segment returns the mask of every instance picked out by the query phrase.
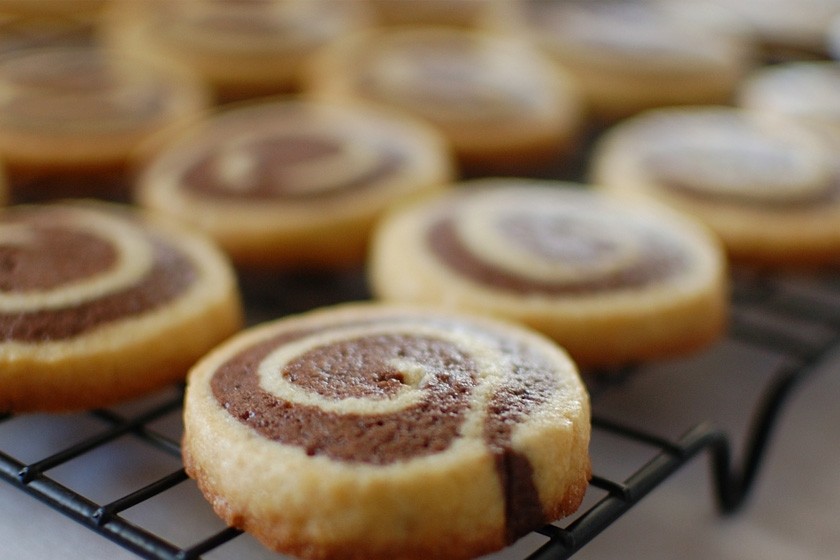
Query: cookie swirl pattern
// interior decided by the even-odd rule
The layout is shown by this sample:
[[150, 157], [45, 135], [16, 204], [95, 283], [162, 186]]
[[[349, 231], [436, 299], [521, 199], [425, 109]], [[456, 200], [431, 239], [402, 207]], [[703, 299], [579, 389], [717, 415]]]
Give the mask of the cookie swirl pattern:
[[[102, 405], [150, 390], [183, 377], [189, 364], [208, 348], [238, 328], [241, 314], [229, 265], [213, 247], [191, 233], [108, 203], [70, 203], [39, 206], [20, 206], [4, 211], [0, 219], [0, 361], [3, 365], [0, 410], [74, 409]], [[180, 349], [174, 340], [163, 343], [158, 340], [182, 328], [193, 328], [202, 316], [219, 321], [200, 332], [184, 332]]]
[[[63, 163], [111, 161], [126, 158], [125, 152], [136, 148], [140, 141], [184, 117], [191, 118], [209, 104], [204, 91], [191, 77], [165, 66], [157, 66], [89, 46], [47, 48], [8, 57], [0, 65], [0, 81], [5, 91], [0, 103], [0, 128], [4, 134], [3, 145], [5, 150], [22, 159], [24, 150], [34, 150], [33, 142], [40, 140], [39, 149], [49, 152], [40, 157]], [[77, 142], [67, 142], [68, 136]]]
[[840, 181], [825, 147], [802, 131], [797, 135], [797, 128], [774, 130], [768, 126], [772, 121], [765, 122], [732, 112], [704, 111], [693, 116], [689, 113], [660, 121], [651, 120], [649, 144], [644, 151], [642, 165], [656, 183], [678, 196], [691, 197], [724, 205], [760, 206], [779, 209], [813, 207], [840, 198]]
[[719, 103], [730, 98], [741, 78], [753, 66], [751, 29], [722, 6], [716, 6], [656, 1], [636, 2], [608, 1], [604, 2], [524, 0], [520, 2], [495, 3], [486, 19], [490, 28], [522, 34], [532, 40], [560, 66], [572, 74], [586, 100], [589, 113], [600, 121], [612, 122], [650, 108], [675, 105]]
[[289, 203], [309, 198], [348, 195], [350, 191], [375, 185], [377, 181], [395, 173], [406, 160], [403, 151], [378, 142], [361, 142], [337, 131], [306, 129], [299, 126], [292, 130], [276, 130], [272, 133], [254, 134], [233, 139], [200, 158], [184, 171], [183, 179], [184, 189], [198, 196], [209, 195], [217, 198], [285, 201]]
[[368, 106], [347, 106], [311, 101], [277, 99], [224, 110], [185, 132], [143, 165], [137, 195], [141, 204], [194, 224], [219, 242], [238, 265], [261, 268], [292, 268], [301, 266], [329, 268], [361, 264], [372, 225], [385, 208], [406, 197], [440, 190], [450, 179], [454, 170], [444, 140], [426, 125], [382, 109]]
[[514, 35], [444, 27], [383, 28], [349, 36], [322, 49], [313, 60], [307, 90], [318, 97], [343, 101], [367, 101], [391, 106], [429, 121], [447, 138], [462, 165], [479, 170], [524, 170], [553, 158], [572, 146], [582, 123], [583, 108], [575, 84], [555, 65], [529, 43]]
[[464, 182], [458, 189], [392, 212], [380, 225], [374, 237], [369, 264], [370, 283], [376, 296], [387, 300], [442, 304], [455, 308], [493, 314], [527, 324], [557, 340], [581, 366], [609, 366], [686, 352], [702, 346], [719, 337], [725, 317], [725, 262], [718, 242], [698, 223], [658, 205], [603, 196], [574, 184], [522, 179], [485, 179]]
[[24, 49], [7, 54], [0, 63], [0, 148], [3, 154], [11, 198], [15, 202], [33, 202], [72, 198], [105, 198], [109, 200], [127, 200], [132, 183], [131, 171], [134, 156], [155, 138], [199, 116], [211, 104], [206, 86], [195, 77], [169, 64], [153, 64], [105, 50], [94, 44], [56, 45], [43, 48]]
[[106, 43], [123, 52], [136, 53], [151, 59], [175, 62], [190, 69], [212, 86], [220, 103], [298, 92], [302, 76], [313, 53], [326, 44], [346, 34], [356, 32], [371, 21], [365, 3], [336, 0], [297, 0], [242, 2], [235, 3], [199, 0], [187, 2], [124, 2], [109, 9], [101, 30]]
[[153, 309], [178, 296], [195, 281], [197, 271], [186, 255], [132, 224], [104, 214], [90, 213], [83, 222], [73, 213], [56, 208], [25, 214], [0, 224], [0, 253], [6, 266], [0, 272], [0, 326], [7, 340], [37, 341], [67, 338], [81, 334], [104, 323]]
[[557, 205], [555, 193], [529, 193], [528, 198], [512, 191], [495, 195], [479, 197], [445, 212], [428, 228], [427, 239], [429, 248], [446, 266], [478, 282], [511, 292], [557, 294], [602, 292], [624, 288], [638, 288], [665, 280], [685, 266], [685, 256], [679, 247], [641, 219], [624, 216], [620, 223], [613, 215], [605, 214], [597, 202], [580, 200], [576, 203]]
[[[357, 527], [373, 520], [389, 519], [376, 535], [348, 534], [351, 543], [376, 556], [390, 547], [415, 557], [412, 551], [462, 557], [465, 551], [444, 552], [451, 536], [457, 544], [472, 537], [451, 533], [436, 515], [452, 516], [437, 505], [417, 505], [417, 511], [389, 511], [369, 512], [377, 503], [390, 504], [404, 491], [406, 504], [421, 490], [444, 502], [459, 498], [446, 495], [450, 483], [438, 481], [438, 476], [462, 480], [464, 469], [477, 469], [477, 478], [460, 496], [483, 491], [499, 500], [485, 511], [495, 526], [487, 543], [471, 542], [474, 554], [498, 548], [549, 521], [577, 508], [588, 476], [586, 453], [588, 403], [570, 360], [548, 341], [510, 326], [399, 307], [391, 309], [370, 304], [353, 306], [276, 323], [223, 353], [225, 357], [197, 367], [191, 375], [194, 394], [187, 399], [187, 465], [213, 503], [227, 502], [221, 512], [281, 551], [300, 552], [283, 529], [268, 529], [223, 489], [217, 467], [208, 462], [206, 428], [196, 426], [200, 413], [209, 413], [247, 427], [246, 433], [259, 434], [258, 446], [275, 459], [288, 455], [286, 484], [306, 484], [307, 472], [329, 464], [348, 485], [347, 475], [381, 487], [360, 498]], [[573, 456], [550, 468], [528, 440], [545, 437], [552, 432]], [[317, 526], [337, 522], [343, 516], [316, 506], [307, 522]], [[399, 471], [440, 470], [424, 481], [402, 476]], [[311, 536], [314, 548], [338, 546], [325, 535]], [[299, 511], [278, 514], [281, 523], [294, 524]], [[402, 523], [415, 524], [416, 536], [399, 535]], [[342, 485], [341, 493], [367, 493]], [[554, 470], [555, 482], [546, 482], [547, 470]], [[567, 487], [550, 489], [559, 480]], [[568, 427], [579, 433], [570, 439]], [[276, 507], [288, 507], [279, 497]], [[337, 557], [352, 557], [346, 550]], [[546, 445], [550, 456], [555, 444]]]
[[731, 256], [740, 261], [767, 266], [810, 266], [836, 263], [840, 243], [840, 176], [830, 137], [804, 123], [772, 112], [730, 107], [687, 107], [657, 109], [628, 120], [610, 131], [599, 140], [593, 155], [591, 174], [595, 183], [612, 192], [658, 200], [695, 217], [711, 228], [722, 240]]

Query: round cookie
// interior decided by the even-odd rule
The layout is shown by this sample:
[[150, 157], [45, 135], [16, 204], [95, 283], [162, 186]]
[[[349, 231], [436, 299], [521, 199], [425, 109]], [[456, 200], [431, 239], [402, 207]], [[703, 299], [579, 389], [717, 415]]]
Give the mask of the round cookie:
[[120, 199], [127, 195], [129, 159], [145, 141], [200, 114], [210, 105], [204, 86], [190, 76], [170, 68], [153, 66], [92, 47], [77, 47], [57, 47], [14, 53], [0, 60], [0, 89], [4, 92], [0, 100], [0, 156], [6, 164], [11, 190], [17, 201], [37, 201], [58, 197], [100, 196]]
[[362, 2], [341, 0], [266, 0], [246, 2], [221, 2], [217, 0], [146, 0], [121, 2], [109, 13], [103, 28], [106, 43], [127, 52], [183, 64], [211, 84], [221, 102], [297, 91], [300, 86], [301, 70], [313, 53], [326, 44], [345, 34], [354, 32], [369, 25], [370, 18]]
[[741, 85], [739, 95], [739, 106], [758, 112], [774, 113], [792, 118], [814, 129], [840, 149], [840, 63], [828, 61], [799, 61], [767, 66], [753, 73]]
[[727, 300], [725, 264], [717, 242], [703, 227], [667, 208], [609, 197], [560, 182], [519, 179], [486, 179], [464, 182], [460, 189], [393, 211], [377, 227], [369, 261], [369, 276], [373, 294], [383, 300], [440, 304], [451, 308], [487, 313], [524, 323], [555, 339], [581, 367], [613, 366], [679, 354], [703, 347], [718, 338], [724, 327]]
[[741, 76], [753, 65], [753, 38], [749, 29], [733, 14], [709, 2], [674, 2], [670, 0], [642, 0], [629, 2], [622, 0], [570, 0], [558, 2], [542, 0], [524, 0], [520, 2], [499, 2], [487, 20], [487, 26], [528, 35], [560, 66], [577, 81], [593, 115], [607, 122], [657, 106], [716, 103], [728, 102]]
[[184, 379], [188, 369], [204, 353], [240, 328], [242, 317], [234, 276], [225, 257], [202, 236], [153, 216], [108, 203], [68, 202], [44, 205], [24, 205], [0, 210], [0, 378], [0, 412], [74, 410], [102, 406], [140, 395]]
[[591, 161], [591, 181], [610, 191], [656, 199], [699, 218], [720, 236], [732, 257], [741, 261], [771, 266], [828, 264], [840, 261], [840, 189], [837, 160], [822, 137], [788, 118], [730, 107], [696, 107], [681, 109], [658, 109], [623, 122], [606, 133], [596, 146]]
[[216, 511], [228, 524], [244, 529], [275, 550], [310, 559], [355, 560], [381, 558], [459, 560], [496, 550], [549, 522], [574, 511], [583, 498], [590, 473], [588, 446], [590, 433], [589, 404], [585, 388], [570, 358], [551, 341], [519, 326], [476, 317], [405, 306], [359, 303], [325, 308], [255, 327], [216, 349], [190, 371], [185, 402], [184, 464]]
[[137, 183], [137, 202], [191, 223], [215, 238], [239, 266], [250, 268], [330, 268], [356, 266], [364, 261], [370, 229], [383, 210], [402, 199], [438, 190], [450, 181], [453, 172], [450, 151], [434, 128], [380, 108], [286, 99], [239, 106], [221, 112], [183, 133], [142, 166]]
[[727, 0], [726, 6], [745, 20], [756, 31], [765, 60], [772, 62], [779, 62], [809, 59], [825, 59], [829, 51], [828, 41], [831, 21], [840, 15], [840, 0]]
[[409, 26], [372, 30], [336, 41], [319, 52], [310, 68], [308, 92], [324, 98], [342, 100], [363, 100], [392, 106], [422, 118], [436, 126], [449, 141], [466, 172], [512, 172], [545, 165], [573, 147], [581, 125], [582, 107], [576, 88], [569, 78], [522, 38], [449, 27]]

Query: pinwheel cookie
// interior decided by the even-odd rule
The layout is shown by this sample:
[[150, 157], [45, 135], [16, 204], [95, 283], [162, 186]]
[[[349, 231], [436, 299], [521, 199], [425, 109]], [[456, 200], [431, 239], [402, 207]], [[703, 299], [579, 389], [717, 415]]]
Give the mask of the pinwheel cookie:
[[519, 321], [545, 333], [560, 343], [582, 367], [611, 366], [679, 354], [705, 346], [719, 336], [724, 325], [726, 306], [724, 258], [716, 241], [700, 224], [660, 206], [615, 199], [561, 183], [508, 179], [487, 179], [463, 183], [458, 190], [395, 211], [385, 218], [376, 231], [370, 259], [370, 282], [375, 296], [387, 300], [442, 304], [454, 308], [483, 312]]
[[437, 133], [425, 125], [389, 111], [361, 106], [345, 106], [317, 102], [278, 100], [231, 108], [185, 132], [145, 164], [139, 176], [137, 198], [138, 202], [191, 223], [211, 235], [240, 266], [252, 268], [330, 268], [360, 265], [364, 259], [369, 233], [374, 221], [388, 206], [404, 198], [438, 190], [451, 179], [452, 165], [449, 149]]
[[68, 410], [102, 406], [183, 380], [189, 367], [202, 355], [241, 326], [241, 313], [233, 273], [223, 254], [201, 236], [148, 215], [104, 203], [63, 203], [50, 205], [9, 207], [0, 214], [0, 411]]
[[811, 127], [834, 145], [836, 150], [840, 150], [840, 63], [827, 61], [801, 61], [765, 66], [751, 75], [741, 84], [738, 101], [741, 107], [759, 112], [773, 113], [792, 118], [805, 125]]
[[840, 15], [840, 0], [798, 0], [793, 2], [789, 0], [728, 0], [725, 5], [735, 12], [756, 30], [764, 57], [771, 62], [778, 62], [809, 59], [824, 59], [828, 54], [831, 22]]
[[524, 170], [552, 161], [575, 145], [582, 119], [583, 107], [573, 81], [522, 38], [455, 28], [409, 26], [374, 30], [344, 38], [324, 48], [312, 62], [307, 91], [317, 96], [341, 100], [365, 100], [392, 106], [424, 119], [436, 126], [450, 142], [467, 172]]
[[837, 160], [823, 137], [793, 120], [766, 113], [726, 107], [656, 110], [617, 125], [602, 138], [592, 157], [592, 181], [611, 191], [657, 199], [701, 219], [720, 236], [734, 259], [764, 265], [814, 265], [840, 262], [840, 188]]
[[216, 349], [191, 370], [185, 402], [183, 450], [186, 468], [220, 516], [231, 525], [245, 529], [273, 549], [305, 558], [358, 559], [465, 559], [498, 549], [536, 528], [576, 510], [583, 497], [591, 470], [588, 450], [590, 427], [588, 395], [574, 366], [565, 353], [546, 338], [518, 326], [487, 319], [411, 307], [365, 303], [326, 308], [255, 327]]
[[208, 108], [209, 98], [203, 85], [189, 75], [175, 69], [146, 64], [133, 58], [109, 53], [92, 46], [76, 46], [26, 50], [4, 57], [0, 62], [0, 151], [8, 171], [11, 190], [17, 201], [42, 201], [46, 198], [92, 196], [119, 198], [127, 196], [129, 180], [129, 161], [135, 151], [150, 138], [197, 116]]
[[723, 103], [729, 100], [742, 76], [753, 64], [753, 39], [749, 28], [732, 13], [708, 1], [678, 2], [667, 0], [641, 0], [629, 2], [621, 0], [567, 0], [563, 1], [524, 0], [516, 2], [498, 1], [488, 20], [491, 27], [525, 34], [577, 81], [593, 115], [606, 121], [622, 118], [648, 108], [678, 104]]
[[357, 31], [370, 23], [364, 3], [359, 1], [333, 0], [267, 0], [240, 2], [221, 2], [217, 0], [145, 0], [115, 2], [103, 26], [106, 43], [119, 50], [157, 60], [175, 62], [189, 68], [210, 84], [221, 102], [267, 95], [293, 92], [299, 89], [302, 69], [313, 54], [324, 45], [346, 34]]

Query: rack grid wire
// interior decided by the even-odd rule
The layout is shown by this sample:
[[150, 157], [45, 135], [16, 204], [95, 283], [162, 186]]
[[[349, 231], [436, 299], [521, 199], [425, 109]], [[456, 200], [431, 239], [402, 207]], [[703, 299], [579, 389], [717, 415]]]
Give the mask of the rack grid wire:
[[[602, 494], [571, 518], [540, 528], [536, 533], [546, 539], [537, 549], [527, 552], [526, 560], [561, 560], [571, 557], [685, 464], [704, 453], [710, 456], [711, 484], [718, 511], [724, 514], [734, 513], [746, 503], [784, 405], [796, 387], [824, 364], [830, 354], [840, 349], [840, 279], [830, 273], [809, 276], [805, 282], [809, 289], [788, 289], [786, 277], [753, 271], [735, 271], [728, 339], [776, 353], [785, 358], [765, 383], [762, 394], [748, 413], [749, 428], [737, 464], [733, 459], [733, 445], [729, 435], [710, 422], [701, 422], [674, 440], [595, 413], [593, 420], [593, 436], [600, 433], [652, 448], [652, 458], [626, 477], [616, 479], [594, 472], [590, 488]], [[35, 460], [24, 461], [0, 448], [0, 478], [13, 485], [97, 533], [142, 557], [154, 560], [195, 560], [236, 538], [241, 532], [233, 528], [217, 529], [187, 546], [180, 546], [122, 515], [128, 510], [190, 480], [180, 467], [107, 503], [98, 503], [50, 475], [50, 471], [127, 435], [143, 444], [180, 460], [180, 441], [153, 428], [155, 421], [181, 411], [183, 390], [181, 385], [173, 394], [136, 413], [122, 414], [113, 410], [93, 410], [88, 416], [102, 427], [86, 438]], [[248, 306], [276, 316], [364, 295], [357, 279], [347, 292], [347, 279], [329, 280], [331, 292], [307, 277], [293, 280], [292, 291], [246, 289], [246, 302], [257, 299], [259, 306]], [[587, 377], [594, 403], [604, 392], [619, 391], [626, 380], [638, 374], [637, 368], [630, 367], [615, 371], [589, 372]], [[292, 300], [274, 300], [267, 308], [264, 297], [269, 293], [294, 293]], [[820, 329], [824, 335], [817, 337], [801, 335], [803, 322]], [[0, 415], [0, 427], [18, 417], [11, 414]], [[322, 293], [332, 293], [335, 301], [318, 299]], [[775, 317], [775, 321], [756, 320], [756, 314]], [[249, 317], [249, 322], [259, 322], [263, 315]], [[336, 295], [334, 288], [338, 283], [345, 287]]]

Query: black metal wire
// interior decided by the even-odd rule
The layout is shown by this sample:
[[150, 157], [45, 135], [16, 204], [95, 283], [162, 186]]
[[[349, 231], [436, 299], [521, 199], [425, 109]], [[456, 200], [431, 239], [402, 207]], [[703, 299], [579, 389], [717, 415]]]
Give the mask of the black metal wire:
[[[528, 556], [527, 560], [563, 560], [573, 555], [684, 465], [703, 452], [709, 454], [713, 488], [718, 510], [724, 514], [736, 512], [746, 503], [769, 446], [782, 409], [795, 388], [818, 369], [829, 353], [840, 348], [840, 302], [836, 307], [819, 305], [806, 296], [785, 292], [772, 277], [760, 275], [739, 281], [735, 290], [730, 338], [749, 345], [772, 350], [786, 359], [768, 381], [753, 411], [740, 464], [733, 465], [732, 445], [726, 434], [709, 423], [699, 424], [674, 441], [615, 421], [594, 417], [592, 429], [653, 448], [655, 455], [625, 480], [617, 480], [594, 474], [591, 486], [603, 491], [606, 495], [565, 526], [548, 525], [537, 531], [548, 538], [548, 542]], [[122, 517], [121, 513], [185, 482], [188, 477], [182, 468], [109, 503], [97, 504], [48, 476], [51, 469], [127, 434], [171, 455], [180, 456], [179, 443], [150, 429], [150, 423], [180, 409], [182, 397], [180, 393], [133, 418], [125, 418], [109, 410], [92, 411], [91, 416], [106, 425], [104, 430], [80, 442], [26, 465], [0, 449], [0, 477], [94, 531], [142, 557], [152, 560], [195, 560], [236, 537], [241, 532], [231, 528], [218, 531], [187, 547], [180, 547]], [[747, 312], [757, 309], [780, 316], [804, 320], [826, 329], [830, 335], [817, 343], [788, 330], [754, 321]], [[634, 375], [634, 368], [605, 373], [598, 376], [597, 393], [618, 385]], [[840, 283], [829, 278], [823, 285], [840, 296]], [[12, 420], [13, 415], [0, 415], [0, 423]]]

